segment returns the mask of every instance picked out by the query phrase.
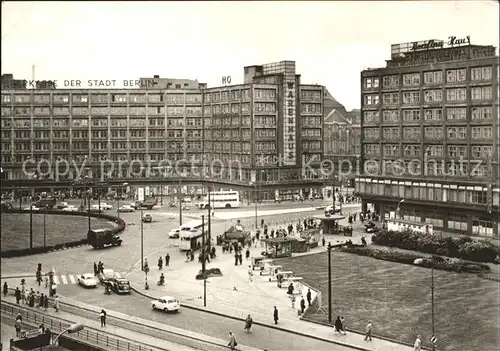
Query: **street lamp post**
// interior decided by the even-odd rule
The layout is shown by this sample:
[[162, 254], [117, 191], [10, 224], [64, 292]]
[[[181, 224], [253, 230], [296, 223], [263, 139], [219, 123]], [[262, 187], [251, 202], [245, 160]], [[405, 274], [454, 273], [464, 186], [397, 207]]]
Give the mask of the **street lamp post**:
[[47, 209], [45, 206], [43, 216], [43, 226], [44, 242], [44, 249], [46, 246], [46, 213]]
[[179, 191], [178, 195], [179, 201], [179, 225], [182, 226], [182, 200], [181, 196], [182, 188], [182, 175], [179, 175]]
[[211, 223], [212, 211], [210, 203], [210, 195], [211, 190], [212, 189], [208, 188], [208, 243], [208, 250], [210, 254], [211, 238]]
[[[202, 271], [204, 283], [204, 287], [203, 302], [205, 308], [206, 306], [206, 259], [205, 254], [206, 256], [205, 239], [205, 230], [204, 226], [205, 222], [205, 217], [206, 216], [202, 215], [202, 251], [201, 255], [202, 261]], [[209, 217], [210, 219], [210, 214]]]
[[330, 242], [329, 242], [327, 247], [328, 255], [328, 319], [331, 324], [332, 320], [332, 287], [331, 283], [332, 279], [331, 278], [331, 253], [332, 247]]
[[431, 308], [432, 328], [432, 351], [435, 351], [435, 317], [434, 298], [434, 267], [434, 260], [435, 259], [431, 258]]
[[141, 225], [140, 229], [141, 233], [141, 270], [145, 271], [144, 270], [144, 249], [143, 240], [144, 242], [143, 235], [143, 211], [142, 206], [140, 207], [140, 211], [141, 219], [140, 217]]
[[70, 334], [74, 333], [78, 333], [80, 331], [84, 329], [84, 325], [79, 323], [77, 323], [71, 325], [56, 336], [57, 337], [53, 340], [52, 345], [54, 348], [56, 345], [56, 343], [61, 336], [66, 333], [66, 332]]
[[33, 249], [33, 205], [34, 204], [30, 203], [30, 249]]
[[[406, 200], [404, 199], [403, 199], [400, 201], [399, 202], [396, 208], [396, 213], [399, 217], [400, 208], [400, 205]], [[395, 219], [397, 219], [396, 217]]]
[[88, 200], [88, 231], [92, 230], [91, 229], [91, 215], [90, 217], [91, 211], [91, 209], [90, 190], [91, 192], [90, 187], [88, 188], [86, 196], [88, 197], [87, 202]]
[[257, 230], [258, 226], [258, 199], [257, 186], [257, 182], [255, 182], [254, 187], [254, 191], [255, 197], [254, 195], [255, 209], [255, 230]]
[[126, 183], [122, 183], [118, 188], [120, 191], [120, 193], [117, 199], [117, 215], [119, 219], [120, 217], [120, 210], [119, 212], [120, 204], [120, 199], [122, 195], [122, 191], [123, 187], [129, 186], [128, 185], [128, 183], [124, 182]]

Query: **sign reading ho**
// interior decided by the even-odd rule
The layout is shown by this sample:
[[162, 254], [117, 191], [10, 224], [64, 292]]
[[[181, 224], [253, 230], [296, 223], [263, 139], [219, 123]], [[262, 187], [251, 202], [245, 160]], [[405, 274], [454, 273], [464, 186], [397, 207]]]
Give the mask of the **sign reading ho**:
[[225, 85], [231, 84], [231, 76], [223, 76], [222, 79], [222, 84]]

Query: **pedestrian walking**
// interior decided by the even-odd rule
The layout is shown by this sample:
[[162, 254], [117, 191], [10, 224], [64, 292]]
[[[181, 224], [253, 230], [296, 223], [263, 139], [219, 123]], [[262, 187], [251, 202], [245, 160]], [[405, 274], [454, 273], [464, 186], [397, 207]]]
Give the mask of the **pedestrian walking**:
[[45, 288], [48, 288], [48, 284], [49, 280], [47, 275], [45, 275]]
[[163, 261], [161, 255], [158, 260], [158, 269], [161, 270], [162, 270], [163, 266]]
[[97, 276], [98, 272], [98, 268], [96, 262], [93, 263], [94, 275]]
[[275, 325], [278, 324], [279, 317], [278, 314], [278, 310], [276, 306], [274, 306], [274, 310], [273, 314], [274, 322]]
[[43, 306], [45, 310], [46, 312], [49, 306], [49, 300], [47, 295], [45, 295], [44, 300]]
[[18, 305], [21, 299], [21, 290], [20, 292], [19, 287], [16, 287], [15, 294], [16, 302]]
[[253, 320], [254, 319], [252, 319], [250, 314], [249, 314], [246, 319], [245, 322], [245, 326], [244, 330], [247, 332], [250, 332], [251, 326], [252, 328]]
[[419, 336], [418, 334], [414, 344], [414, 351], [421, 351], [421, 345], [422, 343], [420, 334]]
[[8, 292], [8, 286], [7, 282], [4, 282], [3, 289], [3, 293], [5, 298], [6, 297]]
[[305, 302], [303, 295], [300, 302], [301, 314], [303, 314], [304, 313], [306, 305]]
[[370, 341], [372, 341], [372, 325], [371, 321], [369, 321], [366, 326], [366, 331], [364, 339], [366, 342], [369, 338]]
[[243, 257], [241, 253], [241, 251], [238, 257], [239, 257], [239, 264], [242, 265], [243, 258], [241, 257]]
[[16, 318], [15, 323], [16, 337], [20, 338], [21, 336], [22, 320], [23, 319], [20, 319]]
[[45, 297], [43, 293], [39, 296], [38, 307], [39, 308], [43, 308], [44, 306]]
[[60, 300], [58, 295], [56, 295], [54, 302], [54, 307], [56, 312], [60, 311], [59, 310], [60, 304]]
[[248, 269], [249, 282], [252, 282], [253, 280], [252, 281], [253, 271], [251, 264]]
[[235, 350], [236, 346], [237, 346], [237, 342], [235, 337], [231, 330], [229, 333], [229, 341], [228, 346], [229, 346], [231, 350]]
[[340, 317], [341, 316], [337, 316], [337, 317], [334, 323], [335, 329], [339, 335], [346, 335], [345, 330], [344, 332], [342, 321]]
[[295, 306], [296, 298], [293, 294], [291, 297], [291, 301], [292, 309], [295, 309]]
[[345, 318], [343, 317], [341, 317], [342, 329], [344, 333], [344, 335], [346, 335], [346, 331]]
[[311, 306], [312, 296], [310, 289], [308, 289], [308, 291], [306, 295], [307, 301], [308, 301], [308, 305], [309, 307]]
[[105, 327], [106, 325], [106, 317], [107, 315], [105, 310], [103, 308], [100, 313], [100, 317], [101, 327]]
[[248, 260], [250, 256], [250, 250], [247, 248], [245, 255], [246, 260]]
[[167, 255], [165, 257], [165, 266], [168, 267], [169, 265], [170, 260], [170, 256], [167, 252]]

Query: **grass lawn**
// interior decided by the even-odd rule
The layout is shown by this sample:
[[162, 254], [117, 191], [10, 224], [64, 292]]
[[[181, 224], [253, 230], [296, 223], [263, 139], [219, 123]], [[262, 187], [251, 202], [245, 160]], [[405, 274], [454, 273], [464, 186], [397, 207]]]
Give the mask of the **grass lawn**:
[[[338, 316], [345, 316], [347, 328], [363, 331], [368, 320], [372, 321], [374, 334], [406, 342], [413, 343], [417, 334], [420, 334], [425, 345], [430, 346], [429, 340], [432, 331], [431, 292], [431, 270], [414, 266], [401, 264], [340, 252], [332, 252], [332, 290], [333, 320]], [[497, 350], [500, 342], [499, 299], [500, 283], [482, 279], [472, 274], [461, 274], [435, 270], [435, 329], [438, 340], [437, 346], [439, 350], [482, 351]], [[326, 310], [328, 305], [328, 283], [327, 252], [288, 259], [279, 259], [276, 263], [304, 278], [305, 283], [322, 292], [322, 303]], [[306, 317], [319, 321], [328, 322], [328, 312], [317, 312], [319, 306], [313, 305], [306, 313]]]
[[[88, 218], [79, 216], [53, 215], [46, 215], [46, 245], [52, 245], [61, 244], [67, 242], [80, 240], [86, 238], [88, 227]], [[30, 218], [29, 214], [20, 214], [2, 213], [0, 217], [1, 223], [1, 251], [25, 248], [29, 248]], [[44, 232], [43, 214], [33, 214], [33, 247], [43, 246]], [[112, 228], [112, 224], [104, 220], [99, 220], [91, 217], [91, 228]]]

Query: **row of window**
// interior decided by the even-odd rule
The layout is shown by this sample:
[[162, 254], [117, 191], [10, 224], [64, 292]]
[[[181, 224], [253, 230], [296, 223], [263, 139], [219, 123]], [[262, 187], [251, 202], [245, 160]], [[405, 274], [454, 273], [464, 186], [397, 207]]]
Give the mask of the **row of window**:
[[[417, 184], [409, 185], [391, 184], [369, 183], [361, 182], [355, 186], [359, 192], [366, 194], [421, 200], [427, 201], [450, 202], [468, 203], [483, 204], [487, 204], [487, 192], [482, 190], [450, 189], [448, 188], [420, 186]], [[448, 217], [448, 227], [454, 230], [454, 222], [460, 223], [467, 222], [467, 217], [451, 214]], [[427, 222], [432, 224], [429, 220]]]
[[455, 162], [448, 162], [432, 160], [426, 160], [414, 159], [410, 161], [400, 160], [381, 160], [371, 159], [365, 162], [364, 169], [365, 174], [374, 176], [387, 175], [402, 177], [408, 176], [419, 177], [426, 176], [445, 177], [449, 176], [454, 177], [474, 177], [483, 178], [491, 176], [491, 167], [485, 162], [477, 160], [469, 162], [463, 160]]
[[[444, 83], [444, 76], [446, 77], [446, 83], [466, 82], [467, 78], [467, 68], [463, 68], [459, 69], [448, 69], [444, 75], [442, 70], [423, 72], [423, 78], [424, 84], [440, 84]], [[391, 75], [382, 77], [382, 88], [395, 88], [400, 86], [400, 80], [403, 87], [420, 86], [421, 84], [421, 72], [416, 73], [408, 73], [400, 75]], [[470, 68], [470, 81], [490, 81], [492, 78], [492, 66], [485, 66], [483, 67], [476, 67]], [[363, 79], [363, 88], [378, 88], [380, 84], [379, 81], [380, 81], [379, 77], [371, 77]]]
[[[415, 144], [404, 144], [401, 146], [398, 144], [385, 144], [382, 146], [383, 156], [401, 156], [401, 150], [403, 150], [403, 155], [407, 157], [413, 157], [411, 156], [420, 157], [421, 155], [421, 145]], [[470, 149], [472, 158], [483, 158], [490, 159], [493, 155], [493, 147], [490, 145], [471, 145]], [[468, 149], [467, 145], [448, 145], [446, 157], [468, 157]], [[444, 157], [444, 147], [441, 145], [426, 145], [424, 148], [426, 156], [435, 156]], [[381, 145], [377, 144], [363, 144], [364, 155], [368, 156], [380, 156]]]
[[[387, 105], [410, 104], [421, 104], [421, 91], [402, 91], [404, 92], [389, 93], [385, 93], [382, 95], [383, 99], [383, 104]], [[492, 87], [490, 86], [470, 87], [470, 97], [472, 101], [487, 100], [492, 100]], [[446, 90], [446, 102], [465, 102], [467, 99], [467, 88], [451, 88]], [[423, 90], [423, 102], [428, 103], [443, 102], [443, 90], [441, 89]], [[364, 94], [363, 99], [364, 106], [376, 105], [380, 104], [380, 94]]]
[[[491, 126], [477, 126], [469, 127], [454, 126], [452, 127], [446, 127], [446, 138], [449, 140], [467, 140], [467, 133], [470, 132], [472, 140], [492, 140], [493, 134], [493, 130]], [[443, 139], [445, 135], [445, 129], [441, 126], [433, 126], [429, 127], [424, 127], [424, 139]], [[402, 127], [403, 139], [419, 139], [422, 135], [422, 130], [420, 126], [416, 127]], [[382, 129], [382, 135], [383, 139], [394, 139], [399, 140], [401, 137], [401, 127], [386, 127]], [[380, 137], [380, 128], [364, 128], [363, 131], [364, 138], [367, 140], [378, 140]]]
[[[382, 110], [382, 121], [385, 122], [396, 123], [400, 122], [400, 114], [402, 111], [403, 117], [403, 121], [408, 122], [412, 122], [421, 121], [421, 111], [423, 111], [424, 119], [426, 121], [443, 121], [444, 119], [443, 110], [446, 114], [446, 120], [467, 120], [467, 107], [449, 107], [445, 109], [440, 108], [430, 109], [413, 109], [393, 110]], [[492, 118], [492, 106], [486, 106], [484, 107], [470, 107], [469, 110], [471, 120], [488, 120]], [[363, 115], [364, 119], [364, 124], [380, 124], [380, 111], [364, 111]]]
[[[112, 103], [144, 103], [148, 102], [155, 103], [165, 102], [169, 103], [192, 104], [202, 103], [202, 99], [201, 94], [180, 94], [176, 93], [158, 94], [151, 93], [147, 94], [138, 94], [128, 93], [115, 94], [112, 93], [108, 94], [71, 94], [71, 101], [74, 103], [87, 103], [89, 102], [99, 104], [111, 102]], [[47, 104], [51, 103], [51, 95], [47, 94], [17, 94], [13, 95], [2, 95], [2, 103], [8, 103], [12, 102], [21, 103], [32, 103], [30, 102]], [[52, 103], [69, 103], [70, 96], [66, 94], [56, 94], [58, 93], [52, 95]]]

